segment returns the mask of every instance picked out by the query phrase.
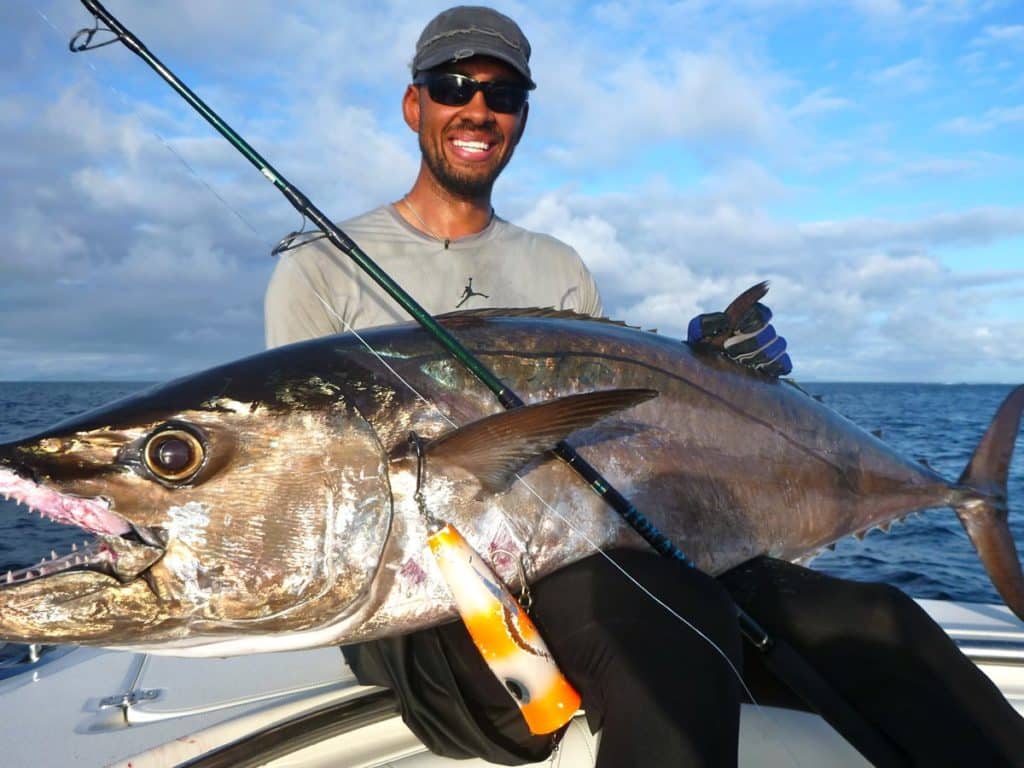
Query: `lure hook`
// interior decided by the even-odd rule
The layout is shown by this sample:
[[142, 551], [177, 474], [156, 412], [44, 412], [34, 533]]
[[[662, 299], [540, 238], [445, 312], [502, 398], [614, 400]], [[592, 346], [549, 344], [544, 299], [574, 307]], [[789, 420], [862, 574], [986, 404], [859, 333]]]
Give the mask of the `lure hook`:
[[408, 441], [416, 456], [417, 463], [416, 478], [416, 486], [414, 497], [420, 512], [427, 524], [430, 533], [436, 533], [444, 527], [444, 522], [440, 520], [429, 511], [426, 500], [422, 490], [426, 475], [426, 457], [424, 451], [424, 442], [421, 436], [413, 430], [409, 432]]

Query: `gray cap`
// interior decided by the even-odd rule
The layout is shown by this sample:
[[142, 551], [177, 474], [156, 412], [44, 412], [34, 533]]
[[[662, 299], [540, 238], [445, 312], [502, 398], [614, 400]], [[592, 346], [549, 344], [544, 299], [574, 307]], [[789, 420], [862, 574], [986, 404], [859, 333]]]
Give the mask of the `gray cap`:
[[414, 75], [418, 72], [431, 69], [445, 63], [461, 60], [474, 56], [487, 56], [506, 63], [516, 70], [526, 81], [530, 89], [537, 87], [532, 79], [528, 63], [531, 51], [530, 43], [514, 20], [490, 8], [479, 6], [456, 6], [440, 13], [426, 25], [416, 45], [416, 52], [411, 66]]

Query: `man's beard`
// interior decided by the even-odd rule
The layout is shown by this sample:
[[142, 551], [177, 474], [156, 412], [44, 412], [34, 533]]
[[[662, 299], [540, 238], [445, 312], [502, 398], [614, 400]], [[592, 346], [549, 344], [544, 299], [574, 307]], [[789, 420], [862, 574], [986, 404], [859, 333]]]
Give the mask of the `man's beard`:
[[[426, 165], [440, 185], [453, 196], [469, 200], [485, 197], [489, 197], [494, 183], [511, 157], [511, 151], [483, 173], [465, 174], [459, 173], [445, 157], [441, 143], [444, 139], [433, 145], [427, 143], [423, 131], [419, 135], [420, 149]], [[491, 133], [500, 138], [500, 134], [495, 130]]]

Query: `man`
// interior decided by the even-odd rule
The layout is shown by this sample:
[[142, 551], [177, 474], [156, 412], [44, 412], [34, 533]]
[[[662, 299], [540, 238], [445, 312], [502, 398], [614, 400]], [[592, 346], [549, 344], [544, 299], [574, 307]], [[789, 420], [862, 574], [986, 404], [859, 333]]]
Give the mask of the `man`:
[[[405, 121], [418, 135], [423, 160], [412, 190], [394, 205], [382, 206], [343, 224], [343, 229], [387, 272], [398, 277], [424, 308], [435, 314], [460, 308], [549, 306], [597, 316], [602, 312], [597, 287], [575, 250], [549, 236], [529, 232], [496, 217], [490, 201], [493, 183], [512, 156], [526, 126], [528, 114], [527, 92], [535, 85], [508, 60], [523, 56], [495, 35], [487, 56], [471, 56], [441, 70], [456, 43], [442, 37], [419, 48], [416, 82], [408, 87], [401, 103]], [[345, 330], [409, 320], [403, 310], [353, 264], [324, 242], [303, 249], [278, 265], [267, 293], [267, 341], [269, 346]], [[442, 36], [442, 23], [462, 23], [459, 16], [447, 16], [434, 25]], [[329, 301], [329, 309], [320, 304], [319, 296]]]
[[[737, 676], [741, 653], [733, 599], [779, 637], [787, 638], [908, 763], [1011, 765], [1018, 759], [1024, 739], [1020, 720], [995, 688], [909, 599], [893, 588], [840, 581], [787, 563], [759, 557], [716, 580], [651, 552], [611, 552], [618, 564], [708, 635], [706, 641], [641, 593], [599, 554], [544, 578], [533, 587], [533, 616], [564, 673], [581, 693], [591, 727], [603, 727], [598, 766], [735, 765], [740, 693]], [[406, 123], [418, 136], [423, 160], [413, 187], [402, 199], [346, 222], [341, 227], [431, 313], [476, 307], [548, 306], [599, 315], [602, 306], [595, 284], [575, 251], [552, 238], [526, 231], [496, 217], [490, 202], [493, 185], [527, 127], [530, 45], [514, 21], [485, 7], [457, 7], [439, 14], [422, 32], [412, 64], [413, 80], [401, 102]], [[360, 681], [395, 688], [405, 720], [432, 750], [455, 757], [480, 756], [506, 765], [538, 760], [550, 753], [552, 738], [529, 736], [510, 698], [487, 669], [460, 622], [343, 650]], [[390, 299], [343, 256], [321, 241], [298, 248], [279, 263], [267, 292], [267, 341], [272, 346], [323, 334], [408, 319]], [[772, 374], [789, 372], [784, 341], [775, 338], [766, 308], [759, 307], [747, 331], [729, 351], [734, 358]], [[715, 315], [694, 319], [689, 334], [695, 344], [715, 332]], [[765, 677], [756, 655], [748, 658], [749, 674]]]

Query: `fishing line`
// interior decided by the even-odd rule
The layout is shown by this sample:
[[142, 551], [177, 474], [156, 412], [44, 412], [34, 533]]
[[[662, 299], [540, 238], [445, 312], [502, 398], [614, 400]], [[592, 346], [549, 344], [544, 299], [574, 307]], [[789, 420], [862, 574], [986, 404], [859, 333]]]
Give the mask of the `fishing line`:
[[[759, 704], [737, 668], [724, 650], [706, 633], [666, 603], [631, 574], [568, 518], [547, 501], [518, 471], [514, 478], [550, 513], [560, 520], [647, 597], [692, 631], [722, 658], [759, 714], [765, 719], [762, 723], [762, 735], [770, 739], [775, 739], [766, 727], [769, 723], [777, 725], [772, 715]], [[288, 253], [281, 253], [282, 258], [291, 260], [293, 266], [303, 277], [314, 296], [328, 313], [341, 323], [347, 333], [351, 333], [381, 364], [385, 369], [399, 381], [421, 402], [438, 415], [454, 429], [460, 427], [436, 403], [428, 398], [403, 376], [339, 314], [314, 285], [302, 266]], [[796, 766], [802, 765], [784, 740], [779, 741]]]

